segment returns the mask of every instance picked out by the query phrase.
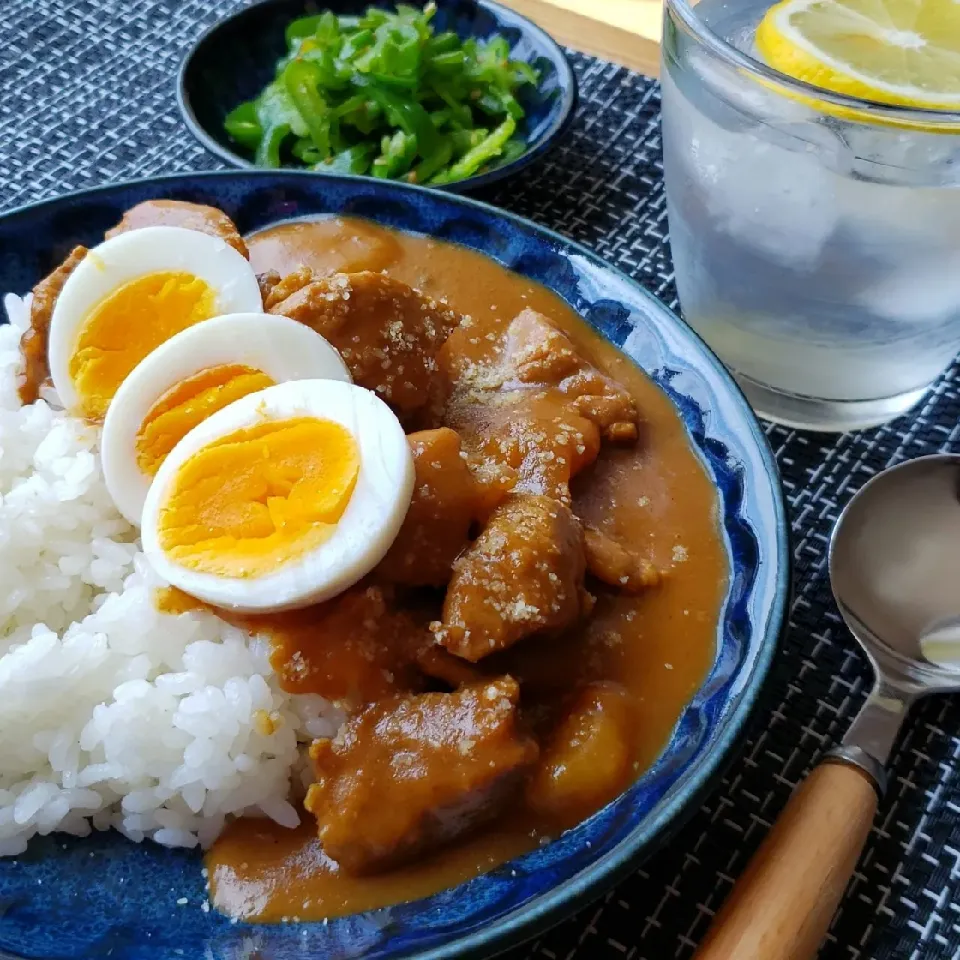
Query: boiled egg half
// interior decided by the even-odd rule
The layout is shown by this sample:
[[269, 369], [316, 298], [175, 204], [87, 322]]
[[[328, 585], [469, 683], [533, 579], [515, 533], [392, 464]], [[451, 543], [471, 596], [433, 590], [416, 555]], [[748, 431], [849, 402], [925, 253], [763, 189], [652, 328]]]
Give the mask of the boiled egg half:
[[128, 521], [138, 526], [149, 486], [167, 455], [187, 433], [212, 414], [244, 396], [287, 381], [302, 379], [327, 379], [350, 382], [350, 373], [336, 349], [309, 327], [285, 317], [246, 312], [218, 317], [187, 327], [146, 356], [122, 382], [109, 407], [103, 426], [101, 450], [104, 479], [116, 506]]
[[283, 383], [235, 401], [191, 430], [165, 459], [149, 489], [142, 516], [141, 538], [146, 556], [159, 575], [175, 587], [207, 603], [241, 612], [264, 612], [301, 607], [333, 597], [363, 577], [382, 559], [399, 531], [409, 505], [414, 482], [414, 466], [403, 428], [390, 408], [372, 392], [348, 383], [324, 379]]
[[154, 226], [119, 234], [90, 250], [64, 284], [53, 311], [49, 333], [49, 361], [53, 385], [67, 411], [94, 420], [102, 419], [123, 380], [143, 358], [171, 337], [192, 325], [222, 314], [262, 311], [262, 302], [256, 276], [248, 261], [225, 241], [200, 232], [172, 226]]

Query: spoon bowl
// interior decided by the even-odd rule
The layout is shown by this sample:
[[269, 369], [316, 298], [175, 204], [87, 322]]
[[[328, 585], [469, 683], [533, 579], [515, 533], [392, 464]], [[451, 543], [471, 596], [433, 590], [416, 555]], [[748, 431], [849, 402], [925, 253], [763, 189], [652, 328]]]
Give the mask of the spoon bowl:
[[911, 460], [878, 475], [864, 486], [842, 514], [834, 530], [828, 557], [831, 583], [841, 614], [879, 671], [902, 672], [906, 680], [915, 680], [925, 692], [960, 688], [960, 456], [940, 455]]

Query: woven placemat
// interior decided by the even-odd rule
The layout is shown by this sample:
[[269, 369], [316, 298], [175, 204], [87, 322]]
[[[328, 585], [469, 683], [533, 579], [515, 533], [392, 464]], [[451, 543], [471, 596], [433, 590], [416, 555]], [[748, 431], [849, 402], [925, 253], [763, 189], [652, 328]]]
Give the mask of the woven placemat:
[[[796, 569], [796, 593], [787, 636], [742, 755], [725, 780], [669, 847], [603, 900], [513, 955], [510, 959], [653, 960], [689, 956], [718, 905], [798, 780], [845, 729], [864, 696], [868, 675], [864, 659], [843, 627], [829, 593], [825, 549], [831, 525], [850, 495], [875, 472], [902, 459], [960, 447], [960, 374], [956, 369], [940, 381], [915, 413], [881, 429], [837, 438], [771, 427], [767, 430], [783, 474], [791, 511]], [[192, 139], [178, 117], [173, 80], [184, 50], [201, 30], [241, 3], [229, 0], [0, 0], [0, 209], [115, 180], [222, 166]], [[863, 859], [821, 956], [830, 960], [960, 958], [960, 738], [960, 702], [933, 697], [914, 712], [894, 758], [889, 789]], [[484, 198], [580, 240], [675, 307], [661, 173], [657, 83], [599, 60], [574, 55], [582, 93], [579, 116], [565, 143], [534, 169], [485, 194]]]

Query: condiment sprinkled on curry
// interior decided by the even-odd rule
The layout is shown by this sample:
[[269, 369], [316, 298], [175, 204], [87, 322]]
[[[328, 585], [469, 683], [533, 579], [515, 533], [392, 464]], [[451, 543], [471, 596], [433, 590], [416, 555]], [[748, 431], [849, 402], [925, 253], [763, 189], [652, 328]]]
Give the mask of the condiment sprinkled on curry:
[[[319, 919], [414, 899], [454, 885], [553, 839], [614, 799], [652, 764], [712, 664], [728, 569], [713, 487], [668, 399], [639, 370], [551, 292], [466, 248], [344, 217], [284, 223], [243, 238], [222, 211], [167, 200], [137, 206], [92, 252], [79, 247], [35, 289], [21, 344], [20, 399], [27, 411], [53, 386], [67, 408], [63, 423], [85, 417], [102, 448], [105, 482], [131, 526], [110, 534], [146, 560], [117, 595], [147, 590], [158, 631], [210, 631], [204, 658], [232, 646], [254, 660], [265, 643], [264, 666], [208, 669], [190, 634], [137, 678], [145, 706], [160, 688], [171, 698], [166, 745], [178, 744], [163, 773], [115, 773], [111, 790], [87, 799], [132, 838], [205, 845], [212, 904], [236, 919]], [[78, 772], [113, 763], [108, 745], [102, 759], [89, 721], [79, 739]], [[204, 696], [239, 717], [228, 735], [212, 720], [183, 718], [206, 709]], [[115, 321], [117, 310], [136, 310], [142, 330]], [[195, 235], [198, 263], [183, 252], [187, 232]]]

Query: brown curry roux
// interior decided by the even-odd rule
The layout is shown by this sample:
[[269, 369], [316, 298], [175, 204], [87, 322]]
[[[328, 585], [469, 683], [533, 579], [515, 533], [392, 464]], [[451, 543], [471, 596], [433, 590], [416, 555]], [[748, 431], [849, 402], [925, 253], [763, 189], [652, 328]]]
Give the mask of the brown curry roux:
[[[229, 915], [249, 920], [320, 919], [419, 898], [469, 879], [551, 839], [613, 798], [590, 793], [592, 778], [623, 788], [652, 763], [663, 748], [683, 708], [703, 680], [715, 655], [716, 629], [729, 571], [718, 525], [716, 494], [670, 402], [626, 357], [603, 340], [553, 293], [470, 250], [423, 237], [403, 234], [357, 220], [334, 218], [277, 226], [247, 239], [251, 262], [258, 273], [276, 272], [282, 278], [306, 265], [321, 277], [338, 272], [381, 271], [472, 318], [469, 361], [474, 362], [520, 312], [532, 308], [565, 333], [585, 359], [625, 387], [639, 408], [643, 427], [639, 444], [603, 444], [597, 462], [572, 479], [572, 511], [587, 524], [629, 548], [664, 574], [657, 585], [631, 594], [612, 589], [591, 578], [586, 583], [596, 601], [588, 620], [556, 639], [527, 639], [477, 665], [491, 676], [508, 674], [520, 682], [522, 714], [541, 742], [539, 769], [505, 811], [470, 836], [400, 867], [364, 875], [347, 873], [321, 851], [312, 817], [294, 832], [262, 820], [242, 819], [228, 826], [207, 856], [213, 903]], [[375, 684], [378, 698], [407, 681], [387, 663], [370, 663], [359, 646], [318, 641], [320, 619], [332, 616], [321, 607], [250, 623], [274, 634], [274, 661], [285, 687], [295, 690], [304, 675], [298, 656], [318, 663], [309, 687], [334, 699], [360, 677]], [[572, 772], [566, 792], [549, 791], [552, 769]], [[345, 625], [352, 618], [349, 611], [339, 613]], [[364, 603], [384, 603], [373, 593]]]

